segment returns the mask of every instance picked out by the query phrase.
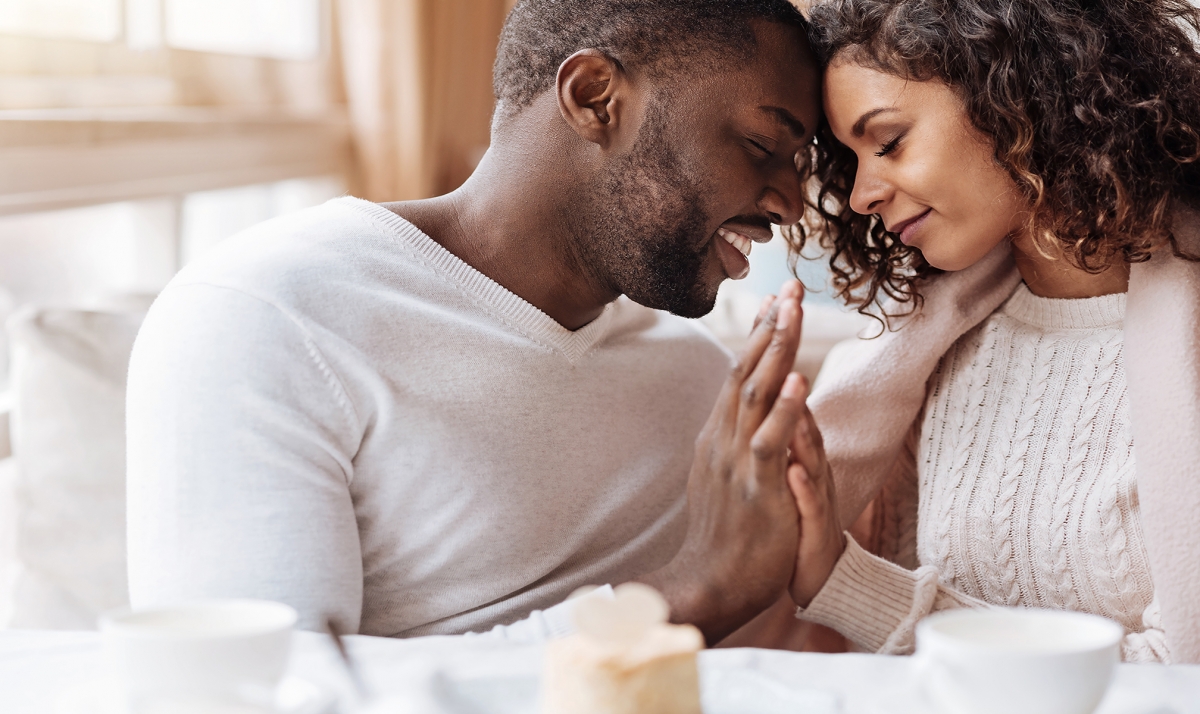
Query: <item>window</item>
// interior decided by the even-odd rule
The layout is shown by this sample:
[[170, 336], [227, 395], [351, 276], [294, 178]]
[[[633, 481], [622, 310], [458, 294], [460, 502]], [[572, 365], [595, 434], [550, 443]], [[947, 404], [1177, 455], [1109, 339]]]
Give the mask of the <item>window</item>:
[[320, 0], [165, 0], [165, 43], [170, 47], [210, 52], [252, 55], [285, 59], [311, 59], [320, 51]]
[[318, 0], [5, 0], [0, 5], [0, 34], [106, 42], [124, 41], [135, 49], [147, 49], [165, 43], [168, 47], [214, 53], [227, 53], [287, 59], [312, 59], [320, 52], [322, 1]]
[[[249, 225], [344, 194], [347, 190], [350, 143], [340, 83], [327, 38], [332, 0], [0, 0], [0, 320], [23, 304], [87, 305], [120, 294], [158, 292], [180, 266]], [[5, 430], [6, 344], [0, 329], [0, 433]], [[0, 443], [0, 460], [7, 452], [7, 443]]]
[[0, 33], [53, 38], [64, 38], [100, 42], [111, 42], [120, 38], [122, 14], [121, 0], [4, 0], [0, 5]]

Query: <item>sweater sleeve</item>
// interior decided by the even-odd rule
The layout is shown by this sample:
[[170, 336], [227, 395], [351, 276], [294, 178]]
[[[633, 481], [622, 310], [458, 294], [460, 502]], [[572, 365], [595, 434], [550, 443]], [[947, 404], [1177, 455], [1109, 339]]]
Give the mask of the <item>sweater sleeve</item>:
[[926, 615], [942, 610], [966, 607], [986, 608], [989, 604], [940, 585], [935, 567], [927, 566], [912, 571], [868, 553], [847, 533], [847, 547], [826, 584], [806, 609], [797, 609], [797, 617], [836, 629], [862, 649], [883, 654], [910, 654], [914, 648], [916, 623]]
[[1127, 633], [1122, 642], [1121, 648], [1122, 660], [1128, 662], [1152, 662], [1168, 664], [1172, 661], [1161, 619], [1161, 610], [1156, 596], [1142, 614], [1143, 631]]
[[283, 601], [300, 611], [300, 628], [316, 629], [330, 616], [346, 631], [357, 633], [361, 616], [363, 573], [357, 525], [349, 488], [361, 429], [344, 390], [304, 326], [275, 305], [236, 290], [201, 283], [169, 286], [152, 308], [137, 339], [131, 360], [127, 396], [127, 453], [128, 544], [130, 595], [134, 606], [209, 597], [246, 597]]
[[[797, 609], [796, 617], [835, 629], [863, 650], [883, 654], [911, 654], [915, 647], [915, 626], [922, 618], [938, 611], [961, 608], [988, 608], [990, 604], [941, 585], [935, 568], [931, 566], [920, 567], [913, 571], [868, 553], [847, 533], [847, 548], [824, 587], [806, 609]], [[1138, 632], [1128, 632], [1121, 642], [1121, 659], [1127, 662], [1171, 663], [1166, 635], [1160, 620], [1158, 604], [1155, 600], [1143, 613], [1143, 629]]]

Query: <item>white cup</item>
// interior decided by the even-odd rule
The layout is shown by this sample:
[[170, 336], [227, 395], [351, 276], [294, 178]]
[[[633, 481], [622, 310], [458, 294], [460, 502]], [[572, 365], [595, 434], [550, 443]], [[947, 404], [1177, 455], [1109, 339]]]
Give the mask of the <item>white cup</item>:
[[297, 612], [287, 605], [266, 601], [233, 599], [202, 601], [133, 611], [128, 609], [106, 614], [99, 621], [110, 660], [123, 684], [127, 703], [131, 712], [247, 710], [268, 709], [287, 666], [293, 628], [297, 620]]
[[982, 610], [954, 610], [930, 616], [917, 625], [917, 672], [934, 703], [943, 711], [967, 714], [1091, 714], [1103, 698], [1119, 656], [1119, 645], [1124, 633], [1122, 626], [1108, 619], [1083, 613], [1035, 609], [998, 608]]

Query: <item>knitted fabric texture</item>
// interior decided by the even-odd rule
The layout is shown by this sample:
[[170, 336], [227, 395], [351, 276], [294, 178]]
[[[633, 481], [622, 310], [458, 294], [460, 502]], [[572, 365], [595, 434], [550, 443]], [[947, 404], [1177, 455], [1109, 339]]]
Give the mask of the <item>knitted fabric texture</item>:
[[[998, 605], [1077, 610], [1108, 616], [1127, 628], [1123, 658], [1135, 661], [1166, 661], [1169, 657], [1157, 612], [1137, 506], [1132, 432], [1122, 355], [1124, 294], [1070, 301], [1038, 298], [1022, 284], [1002, 308], [958, 340], [944, 356], [931, 377], [925, 411], [910, 457], [915, 456], [915, 473], [894, 472], [884, 492], [879, 551], [895, 563], [872, 556], [854, 544], [803, 617], [835, 627], [866, 649], [895, 653], [912, 651], [914, 623], [929, 612], [953, 607]], [[894, 563], [919, 565], [914, 573]]]

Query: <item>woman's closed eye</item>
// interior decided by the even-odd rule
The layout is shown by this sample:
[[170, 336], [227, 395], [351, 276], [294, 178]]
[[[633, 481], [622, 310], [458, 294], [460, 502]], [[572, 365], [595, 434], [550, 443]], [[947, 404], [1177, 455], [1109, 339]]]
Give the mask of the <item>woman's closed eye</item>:
[[880, 151], [875, 152], [875, 156], [880, 157], [881, 158], [890, 154], [898, 147], [903, 137], [903, 133], [888, 141], [882, 146]]

